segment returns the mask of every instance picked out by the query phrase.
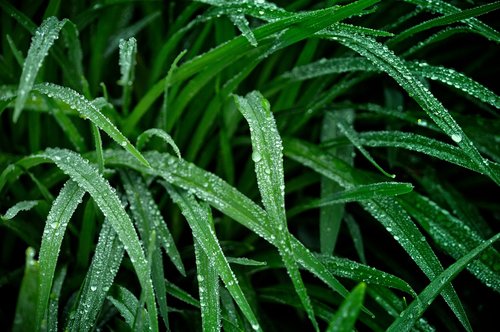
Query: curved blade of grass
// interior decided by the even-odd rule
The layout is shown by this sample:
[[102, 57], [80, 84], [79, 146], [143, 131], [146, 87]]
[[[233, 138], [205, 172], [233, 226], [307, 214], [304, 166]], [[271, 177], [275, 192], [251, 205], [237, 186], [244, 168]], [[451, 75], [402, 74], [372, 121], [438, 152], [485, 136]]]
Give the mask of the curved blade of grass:
[[[458, 259], [466, 254], [485, 241], [482, 237], [469, 227], [429, 199], [416, 193], [403, 198], [402, 196], [401, 200], [405, 210], [415, 218], [420, 224], [432, 237], [436, 244], [452, 257]], [[479, 259], [471, 263], [467, 268], [472, 274], [486, 285], [500, 293], [500, 269], [495, 262], [500, 262], [500, 254], [493, 248], [487, 248]]]
[[356, 322], [358, 316], [362, 307], [366, 287], [366, 283], [360, 283], [348, 296], [344, 301], [333, 318], [332, 318], [326, 331], [329, 332], [348, 332], [352, 331]]
[[[148, 316], [146, 309], [140, 307], [140, 303], [133, 293], [124, 287], [118, 285], [113, 291], [113, 295], [106, 297], [115, 307], [125, 320], [127, 324], [132, 331], [137, 327], [136, 321], [138, 320], [137, 315], [141, 315]], [[148, 321], [146, 319], [145, 322], [146, 326], [142, 326], [144, 331], [149, 331]]]
[[260, 326], [254, 314], [252, 309], [246, 299], [245, 295], [238, 284], [236, 277], [232, 271], [226, 258], [220, 246], [215, 233], [209, 224], [210, 216], [209, 210], [201, 206], [192, 195], [178, 190], [166, 183], [162, 183], [166, 188], [174, 201], [180, 208], [188, 223], [193, 232], [193, 235], [214, 266], [225, 285], [239, 307], [252, 326], [253, 330], [261, 330]]
[[415, 25], [400, 33], [389, 41], [387, 45], [393, 45], [402, 41], [420, 32], [437, 27], [450, 24], [468, 19], [474, 17], [482, 15], [500, 8], [500, 1], [495, 2], [460, 11], [455, 13], [449, 14], [429, 20], [419, 24]]
[[349, 140], [361, 153], [370, 163], [384, 175], [391, 178], [395, 178], [397, 176], [394, 174], [389, 174], [374, 160], [366, 149], [365, 150], [359, 141], [358, 135], [353, 128], [346, 124], [339, 122], [337, 125], [341, 131]]
[[364, 246], [364, 244], [361, 232], [359, 225], [355, 219], [349, 214], [345, 214], [345, 221], [352, 239], [353, 241], [354, 246], [357, 253], [361, 262], [366, 265], [367, 264]]
[[[451, 4], [441, 0], [428, 1], [426, 0], [405, 0], [405, 2], [411, 3], [435, 13], [435, 12], [440, 13], [444, 15], [448, 15], [458, 13], [462, 11], [462, 10], [456, 7]], [[483, 23], [477, 19], [473, 18], [469, 18], [464, 20], [464, 24], [465, 23], [474, 29], [487, 38], [498, 43], [500, 40], [500, 34], [495, 30]]]
[[389, 196], [395, 196], [405, 194], [410, 192], [413, 190], [413, 186], [409, 183], [389, 182], [382, 182], [380, 183], [376, 183], [365, 185], [361, 185], [345, 190], [324, 196], [320, 199], [316, 199], [293, 207], [287, 211], [287, 216], [293, 216], [301, 212], [311, 209], [326, 206], [328, 206], [339, 203], [345, 203], [384, 197]]
[[12, 328], [13, 332], [35, 331], [37, 327], [36, 323], [33, 319], [36, 313], [36, 304], [38, 299], [39, 287], [39, 266], [38, 261], [34, 260], [35, 250], [30, 247], [26, 249], [26, 260], [23, 278], [22, 279], [18, 297], [16, 305], [15, 316]]
[[[452, 69], [439, 66], [433, 66], [424, 62], [414, 61], [405, 61], [406, 67], [416, 76], [422, 76], [432, 80], [438, 81], [460, 90], [476, 98], [497, 108], [500, 108], [500, 97], [486, 87], [468, 77], [467, 76]], [[287, 80], [292, 82], [305, 80], [319, 77], [331, 74], [358, 71], [379, 71], [378, 68], [365, 58], [346, 57], [342, 58], [322, 59], [305, 65], [296, 67], [280, 76], [274, 84], [278, 84], [280, 80]]]
[[235, 97], [237, 107], [247, 121], [250, 128], [252, 147], [252, 159], [255, 164], [255, 170], [263, 204], [269, 216], [270, 225], [279, 244], [278, 249], [304, 308], [316, 330], [319, 330], [311, 303], [294, 257], [290, 242], [290, 235], [287, 224], [285, 211], [284, 192], [285, 187], [284, 180], [283, 159], [281, 138], [278, 132], [275, 120], [271, 112], [269, 103], [260, 93], [255, 91], [244, 97]]
[[[337, 22], [360, 12], [364, 9], [378, 2], [380, 0], [359, 0], [359, 1], [340, 7], [323, 9], [294, 15], [263, 26], [256, 29], [253, 32], [258, 43], [271, 36], [293, 26], [284, 38], [280, 47], [284, 47], [308, 37], [320, 30]], [[185, 63], [176, 70], [171, 79], [172, 84], [183, 81], [194, 74], [199, 72], [208, 66], [223, 62], [226, 66], [214, 66], [214, 70], [221, 70], [238, 60], [248, 52], [251, 52], [254, 48], [242, 35]], [[139, 102], [124, 123], [124, 128], [125, 132], [130, 132], [158, 97], [160, 97], [164, 89], [164, 78], [153, 86]]]
[[156, 128], [152, 128], [145, 131], [141, 134], [138, 136], [136, 144], [138, 150], [140, 150], [145, 146], [152, 136], [156, 136], [162, 139], [169, 145], [172, 147], [175, 153], [178, 157], [179, 158], [181, 158], [181, 154], [180, 151], [175, 142], [170, 135], [165, 132], [164, 130]]
[[158, 331], [156, 306], [154, 292], [143, 250], [132, 222], [122, 206], [120, 201], [115, 192], [109, 184], [98, 172], [98, 171], [79, 155], [71, 151], [59, 149], [48, 149], [43, 153], [37, 156], [48, 159], [56, 163], [59, 168], [81, 187], [90, 194], [103, 213], [109, 220], [124, 246], [131, 260], [142, 288], [145, 293], [151, 327], [154, 332]]
[[65, 233], [66, 228], [73, 214], [78, 206], [81, 202], [85, 191], [78, 186], [76, 182], [70, 180], [66, 182], [59, 195], [53, 203], [46, 222], [42, 238], [39, 257], [40, 272], [39, 287], [39, 296], [36, 305], [35, 323], [37, 327], [35, 331], [45, 328], [47, 323], [45, 320], [46, 310], [48, 304], [55, 270], [62, 241]]
[[197, 277], [199, 292], [200, 305], [201, 309], [202, 327], [203, 331], [207, 331], [216, 332], [221, 330], [221, 317], [219, 293], [219, 277], [216, 268], [211, 264], [207, 255], [203, 250], [197, 240], [195, 238], [195, 251], [197, 271]]
[[[278, 246], [274, 231], [269, 230], [269, 222], [261, 222], [269, 217], [258, 205], [219, 177], [183, 160], [168, 154], [160, 154], [153, 151], [144, 153], [152, 164], [151, 169], [145, 167], [132, 158], [118, 150], [109, 150], [104, 153], [108, 164], [132, 168], [142, 173], [160, 176], [168, 182], [194, 193], [201, 199], [205, 201], [226, 215], [232, 218], [272, 244]], [[348, 293], [342, 285], [314, 255], [298, 240], [292, 236], [291, 241], [298, 263], [319, 278], [335, 291], [345, 297]], [[28, 159], [23, 162], [32, 165], [36, 162], [43, 162], [43, 160], [34, 160]]]
[[487, 160], [482, 157], [472, 142], [444, 107], [419, 80], [415, 78], [405, 65], [403, 61], [383, 45], [370, 38], [358, 35], [347, 34], [339, 31], [336, 35], [338, 41], [367, 58], [383, 71], [393, 77], [424, 110], [429, 116], [454, 142], [458, 144], [463, 151], [477, 166], [480, 169], [494, 181], [500, 184], [500, 177], [491, 170]]
[[0, 219], [3, 221], [9, 220], [14, 218], [19, 212], [24, 211], [28, 211], [30, 210], [37, 205], [38, 205], [39, 201], [34, 200], [36, 201], [22, 201], [17, 203], [6, 211], [4, 215], [0, 215]]
[[[341, 203], [320, 208], [320, 249], [322, 253], [329, 254], [333, 254], [336, 244], [342, 221], [345, 211], [345, 204]], [[322, 142], [327, 140], [336, 138], [341, 135], [340, 131], [337, 126], [338, 121], [344, 121], [351, 124], [354, 119], [354, 113], [351, 109], [332, 113], [328, 113], [324, 115], [321, 130], [320, 138]], [[321, 177], [321, 198], [323, 199], [330, 194], [339, 191], [342, 187], [335, 182], [325, 177]], [[331, 148], [328, 152], [333, 154], [351, 164], [353, 163], [353, 148], [349, 146], [341, 148]], [[287, 216], [291, 216], [291, 210], [287, 210]]]
[[43, 94], [61, 101], [69, 105], [73, 109], [77, 111], [85, 118], [89, 119], [102, 130], [106, 133], [121, 146], [127, 150], [139, 160], [147, 166], [148, 162], [142, 155], [129, 141], [113, 124], [109, 119], [104, 116], [94, 104], [75, 91], [69, 88], [60, 86], [50, 83], [46, 83], [42, 84], [39, 84], [33, 87], [34, 90]]
[[[431, 281], [444, 270], [428, 242], [422, 240], [422, 235], [405, 211], [394, 199], [386, 198], [379, 198], [360, 202], [364, 209], [373, 215], [405, 250]], [[347, 188], [351, 187], [355, 184], [366, 181], [365, 177], [346, 164], [332, 156], [326, 155], [315, 146], [295, 139], [289, 139], [285, 141], [285, 155], [314, 170], [320, 174], [328, 177]], [[459, 299], [451, 286], [447, 286], [442, 295], [452, 310], [467, 330], [471, 330], [467, 317]]]
[[239, 29], [242, 34], [248, 41], [251, 45], [255, 47], [259, 45], [251, 29], [247, 20], [244, 15], [240, 14], [235, 14], [237, 15], [230, 15], [229, 17], [235, 26]]
[[122, 172], [122, 179], [134, 217], [141, 226], [137, 228], [143, 228], [145, 233], [143, 238], [148, 240], [149, 236], [145, 231], [155, 230], [159, 244], [164, 248], [166, 253], [179, 272], [184, 276], [186, 272], [180, 255], [177, 247], [164, 219], [163, 219], [159, 208], [154, 200], [143, 179], [130, 172], [126, 173]]
[[35, 81], [37, 74], [43, 63], [44, 59], [47, 55], [49, 50], [59, 36], [59, 32], [67, 21], [67, 20], [60, 21], [54, 17], [49, 17], [37, 28], [31, 42], [30, 48], [24, 63], [17, 94], [13, 116], [13, 121], [16, 122], [21, 114], [22, 110]]
[[109, 223], [108, 219], [105, 219], [99, 237], [92, 262], [84, 281], [81, 287], [79, 297], [73, 314], [70, 314], [70, 318], [66, 327], [67, 331], [92, 331], [95, 326], [97, 318], [100, 312], [110, 288], [121, 264], [124, 252], [123, 246], [120, 242], [118, 236]]
[[163, 98], [162, 106], [160, 110], [159, 120], [160, 124], [160, 128], [163, 128], [163, 130], [167, 130], [168, 126], [167, 118], [168, 114], [169, 90], [171, 84], [171, 80], [173, 73], [178, 67], [178, 63], [181, 59], [187, 52], [187, 50], [184, 50], [178, 54], [173, 61], [169, 69], [166, 77], [164, 81], [164, 85]]
[[[361, 143], [366, 146], [377, 147], [393, 147], [402, 148], [422, 153], [478, 172], [482, 174], [482, 170], [477, 167], [477, 165], [469, 160], [464, 152], [456, 147], [440, 141], [420, 135], [408, 132], [390, 131], [379, 131], [377, 132], [364, 132], [359, 135]], [[500, 175], [500, 167], [497, 163], [489, 162], [489, 164], [495, 174]]]
[[50, 297], [49, 304], [47, 319], [47, 331], [57, 331], [58, 329], [59, 305], [59, 301], [63, 284], [66, 276], [67, 271], [67, 267], [65, 265], [59, 272], [55, 278], [53, 283], [52, 290]]
[[136, 38], [132, 37], [127, 40], [121, 39], [119, 42], [119, 61], [121, 77], [117, 83], [123, 87], [122, 98], [122, 109], [124, 115], [128, 114], [128, 109], [130, 104], [132, 87], [134, 82], [135, 76], [136, 55], [137, 51], [137, 43]]
[[500, 232], [494, 236], [481, 244], [465, 255], [454, 263], [432, 281], [421, 293], [416, 300], [413, 301], [391, 325], [388, 329], [388, 331], [410, 331], [414, 324], [418, 320], [433, 301], [454, 278], [470, 263], [486, 249], [499, 239], [500, 239]]
[[250, 259], [243, 257], [227, 257], [228, 262], [232, 264], [236, 264], [246, 266], [264, 266], [268, 264], [264, 261], [258, 261], [251, 259]]
[[328, 255], [317, 255], [318, 259], [336, 276], [347, 278], [361, 282], [361, 281], [370, 284], [374, 284], [392, 288], [398, 289], [412, 295], [412, 296], [416, 297], [417, 295], [410, 285], [403, 280], [395, 276], [366, 265], [344, 258]]

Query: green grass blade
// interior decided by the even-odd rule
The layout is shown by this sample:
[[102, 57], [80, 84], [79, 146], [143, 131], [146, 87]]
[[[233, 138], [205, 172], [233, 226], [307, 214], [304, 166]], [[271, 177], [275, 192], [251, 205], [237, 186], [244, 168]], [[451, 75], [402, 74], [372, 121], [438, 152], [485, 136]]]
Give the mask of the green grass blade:
[[181, 158], [181, 154], [180, 151], [175, 142], [170, 135], [165, 132], [164, 130], [156, 128], [152, 128], [147, 130], [138, 136], [136, 144], [138, 150], [139, 149], [140, 150], [145, 146], [152, 136], [156, 136], [160, 138], [173, 148], [174, 151], [178, 158]]
[[192, 230], [193, 235], [200, 245], [204, 252], [210, 259], [228, 290], [241, 310], [252, 326], [254, 330], [261, 330], [260, 326], [246, 298], [239, 285], [235, 275], [231, 269], [227, 260], [220, 246], [215, 233], [209, 224], [210, 216], [209, 210], [200, 206], [193, 196], [175, 189], [168, 184], [164, 184], [175, 203], [179, 206], [189, 225]]
[[[431, 236], [438, 246], [455, 259], [458, 259], [466, 254], [485, 241], [478, 233], [453, 216], [446, 210], [442, 208], [426, 197], [414, 193], [400, 199], [404, 207], [420, 224]], [[500, 254], [493, 248], [487, 248], [479, 259], [471, 263], [467, 268], [472, 274], [486, 285], [500, 293], [500, 272], [495, 262], [500, 261]]]
[[[118, 286], [113, 290], [113, 294], [107, 298], [115, 307], [125, 320], [131, 331], [138, 328], [137, 320], [142, 320], [136, 316], [140, 315], [148, 316], [146, 309], [140, 307], [140, 303], [133, 293], [124, 287]], [[144, 331], [150, 330], [146, 319], [146, 326], [142, 326]]]
[[197, 271], [197, 277], [201, 310], [202, 326], [203, 331], [207, 331], [216, 332], [221, 330], [221, 318], [219, 292], [219, 277], [216, 268], [211, 264], [207, 255], [203, 250], [197, 240], [194, 241]]
[[[380, 0], [361, 0], [339, 8], [329, 8], [305, 13], [288, 17], [255, 29], [254, 34], [256, 39], [259, 44], [265, 39], [275, 34], [283, 31], [289, 28], [290, 32], [283, 36], [279, 47], [281, 48], [309, 37], [316, 32], [350, 16], [355, 15], [364, 9], [378, 2]], [[200, 72], [208, 66], [212, 66], [216, 64], [224, 63], [225, 65], [213, 66], [215, 70], [219, 71], [233, 63], [249, 52], [253, 51], [254, 47], [247, 41], [245, 37], [241, 36], [232, 40], [185, 63], [176, 70], [171, 79], [172, 84], [183, 81], [194, 74]], [[164, 89], [164, 78], [152, 87], [136, 106], [124, 123], [124, 129], [126, 133], [131, 131], [157, 98], [160, 97]], [[211, 74], [216, 75], [215, 71]]]
[[360, 260], [363, 264], [367, 264], [362, 234], [358, 223], [350, 214], [346, 214], [345, 219], [349, 232], [353, 241], [354, 246]]
[[331, 320], [327, 329], [327, 332], [348, 332], [352, 331], [356, 322], [358, 316], [362, 307], [366, 286], [365, 282], [358, 285], [354, 289], [344, 301], [335, 315]]
[[19, 212], [24, 211], [28, 211], [38, 205], [39, 201], [22, 201], [17, 203], [6, 211], [4, 215], [0, 215], [0, 219], [2, 219], [2, 221], [10, 220], [14, 218]]
[[59, 303], [59, 299], [60, 301], [62, 287], [67, 274], [67, 270], [66, 266], [63, 266], [55, 278], [54, 281], [49, 301], [49, 305], [47, 319], [47, 331], [58, 331]]
[[500, 183], [500, 177], [492, 171], [487, 161], [482, 157], [473, 143], [444, 107], [419, 80], [415, 78], [405, 65], [403, 61], [383, 45], [370, 38], [340, 32], [335, 34], [337, 35], [337, 40], [372, 61], [375, 65], [395, 79], [422, 108], [429, 116], [463, 151], [476, 165], [496, 183]]
[[284, 196], [285, 185], [284, 180], [283, 159], [281, 138], [278, 132], [276, 124], [271, 112], [269, 102], [258, 92], [253, 92], [244, 97], [236, 97], [235, 100], [238, 108], [248, 122], [250, 128], [252, 144], [252, 159], [255, 164], [255, 170], [263, 204], [268, 214], [273, 232], [280, 244], [278, 248], [297, 293], [315, 329], [319, 330], [311, 303], [303, 282], [291, 248], [290, 239], [286, 218]]
[[118, 235], [120, 240], [124, 245], [127, 252], [130, 257], [138, 278], [146, 297], [151, 327], [154, 331], [158, 331], [157, 316], [154, 292], [143, 250], [132, 222], [122, 206], [120, 201], [115, 192], [106, 180], [99, 174], [97, 170], [81, 157], [77, 154], [66, 150], [56, 149], [48, 149], [39, 157], [51, 159], [64, 173], [68, 175], [81, 187], [90, 194], [105, 216], [109, 221]]
[[[438, 259], [427, 242], [422, 240], [422, 235], [405, 211], [395, 200], [388, 198], [379, 198], [360, 202], [364, 209], [374, 216], [399, 243], [425, 274], [431, 280], [441, 273], [443, 269]], [[361, 181], [366, 181], [365, 177], [358, 174], [346, 164], [331, 156], [327, 156], [315, 146], [295, 139], [290, 139], [285, 142], [285, 155], [329, 178], [348, 188]], [[458, 297], [452, 288], [448, 286], [443, 293], [443, 296], [457, 317], [467, 330], [471, 329], [465, 312]]]
[[352, 202], [384, 197], [402, 195], [410, 192], [413, 190], [413, 186], [409, 183], [389, 182], [383, 182], [379, 183], [375, 183], [366, 185], [361, 185], [345, 190], [324, 196], [320, 199], [317, 199], [295, 206], [287, 211], [287, 216], [290, 217], [304, 211], [315, 208], [334, 205], [334, 204]]
[[389, 41], [387, 45], [393, 45], [402, 41], [420, 32], [437, 27], [450, 24], [488, 13], [489, 12], [496, 10], [500, 8], [500, 1], [487, 4], [464, 10], [429, 20], [422, 23], [416, 25], [400, 33]]
[[48, 17], [35, 32], [31, 45], [24, 63], [19, 85], [17, 95], [13, 117], [14, 122], [16, 122], [21, 114], [22, 110], [35, 81], [37, 74], [43, 63], [44, 59], [47, 55], [50, 48], [58, 37], [60, 31], [66, 22], [66, 20], [59, 21], [56, 17]]
[[76, 183], [70, 180], [65, 185], [56, 199], [53, 203], [46, 222], [42, 239], [39, 258], [40, 271], [39, 288], [39, 295], [36, 307], [35, 323], [37, 327], [35, 331], [42, 329], [47, 326], [46, 317], [46, 311], [49, 301], [50, 293], [62, 241], [68, 224], [73, 214], [78, 206], [81, 202], [85, 191], [79, 187]]
[[[112, 165], [131, 167], [143, 173], [161, 176], [168, 182], [194, 193], [201, 199], [205, 201], [226, 215], [232, 218], [272, 244], [278, 246], [274, 232], [269, 229], [268, 224], [261, 222], [268, 217], [262, 209], [250, 199], [218, 177], [174, 156], [152, 152], [145, 153], [152, 164], [152, 168], [148, 169], [120, 151], [116, 150], [108, 150], [105, 154], [106, 160]], [[344, 296], [348, 294], [347, 290], [340, 283], [328, 270], [300, 241], [292, 237], [292, 244], [295, 255], [299, 258], [298, 262], [308, 270], [319, 278], [335, 291]], [[44, 161], [43, 160], [25, 160], [26, 165]]]
[[120, 80], [117, 83], [123, 87], [122, 98], [122, 110], [123, 114], [127, 115], [131, 99], [131, 93], [133, 85], [135, 78], [135, 71], [137, 48], [137, 43], [136, 38], [132, 37], [127, 40], [121, 39], [119, 43], [119, 61], [121, 76]]
[[340, 277], [347, 278], [360, 282], [362, 281], [368, 284], [374, 284], [397, 289], [405, 292], [415, 297], [418, 296], [417, 295], [410, 285], [403, 280], [395, 276], [366, 265], [344, 258], [322, 254], [324, 255], [317, 255], [320, 261], [335, 275]]
[[[456, 14], [460, 13], [462, 10], [458, 8], [447, 2], [440, 0], [436, 0], [431, 2], [426, 0], [404, 0], [407, 2], [414, 4], [431, 12], [438, 13], [445, 15]], [[487, 38], [498, 43], [500, 40], [500, 36], [499, 32], [493, 29], [487, 25], [483, 23], [477, 19], [473, 18], [469, 18], [464, 20], [467, 25], [474, 29]]]
[[346, 124], [339, 121], [338, 126], [341, 131], [349, 140], [361, 153], [370, 163], [384, 175], [390, 178], [394, 178], [397, 176], [394, 174], [390, 174], [385, 171], [371, 156], [367, 150], [363, 148], [363, 147], [359, 141], [357, 132], [353, 128]]
[[195, 307], [198, 308], [200, 307], [198, 301], [188, 293], [179, 287], [172, 283], [167, 280], [166, 281], [166, 289], [168, 293], [169, 294], [185, 303]]
[[88, 118], [97, 126], [106, 133], [121, 146], [124, 148], [146, 165], [148, 165], [148, 163], [141, 154], [106, 116], [104, 116], [94, 104], [70, 88], [64, 87], [49, 83], [40, 84], [33, 87], [34, 90], [67, 104], [73, 109], [79, 112], [84, 118]]
[[410, 331], [417, 319], [421, 317], [421, 316], [433, 301], [443, 290], [462, 270], [485, 250], [500, 238], [500, 232], [498, 234], [487, 240], [459, 259], [433, 280], [409, 306], [402, 313], [399, 318], [395, 320], [388, 330], [389, 331]]
[[121, 264], [124, 252], [123, 246], [120, 242], [116, 233], [105, 218], [99, 237], [92, 262], [81, 288], [77, 303], [66, 327], [67, 331], [92, 331], [95, 326], [97, 318], [100, 312], [110, 288]]
[[14, 322], [13, 321], [12, 332], [35, 331], [38, 326], [33, 318], [36, 314], [36, 304], [38, 299], [39, 287], [39, 274], [40, 274], [38, 261], [34, 260], [35, 252], [33, 248], [29, 247], [26, 251], [26, 261], [23, 278], [22, 279], [16, 306]]
[[[340, 229], [342, 220], [345, 210], [345, 205], [341, 203], [333, 205], [320, 207], [320, 249], [322, 253], [329, 254], [333, 253], [336, 245], [338, 236]], [[352, 124], [354, 113], [348, 109], [346, 111], [336, 112], [332, 114], [326, 113], [323, 118], [320, 137], [321, 142], [336, 138], [341, 135], [340, 131], [337, 126], [338, 121], [345, 121]], [[321, 177], [321, 200], [332, 193], [339, 191], [342, 187], [333, 181], [325, 177]], [[342, 148], [333, 148], [328, 151], [347, 162], [352, 164], [353, 160], [352, 155], [353, 151], [352, 147], [346, 147]], [[291, 216], [291, 210], [288, 209], [287, 216]]]
[[[396, 147], [418, 152], [455, 164], [473, 170], [482, 174], [482, 170], [478, 168], [476, 164], [470, 161], [462, 150], [454, 146], [434, 139], [408, 132], [388, 131], [381, 131], [379, 132], [365, 132], [360, 135], [360, 140], [363, 145], [374, 147]], [[500, 168], [497, 163], [489, 162], [491, 168], [496, 174], [500, 174]]]

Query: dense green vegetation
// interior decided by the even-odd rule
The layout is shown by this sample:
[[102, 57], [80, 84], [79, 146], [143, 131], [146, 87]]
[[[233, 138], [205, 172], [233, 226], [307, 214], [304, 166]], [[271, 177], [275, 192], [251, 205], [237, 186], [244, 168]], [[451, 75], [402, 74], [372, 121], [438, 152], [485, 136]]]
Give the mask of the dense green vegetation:
[[167, 1], [128, 0], [0, 1], [1, 52], [0, 57], [0, 298], [0, 328], [16, 331], [143, 331], [263, 331], [434, 331], [481, 330], [497, 322], [500, 286], [499, 221], [500, 147], [499, 46], [498, 2], [466, 0], [358, 0], [298, 1], [230, 0]]

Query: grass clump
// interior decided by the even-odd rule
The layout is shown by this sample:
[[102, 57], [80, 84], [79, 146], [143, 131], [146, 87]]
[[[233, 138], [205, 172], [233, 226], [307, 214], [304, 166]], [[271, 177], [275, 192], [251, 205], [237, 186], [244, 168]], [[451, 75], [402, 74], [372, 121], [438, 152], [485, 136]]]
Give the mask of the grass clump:
[[1, 292], [0, 321], [12, 331], [171, 330], [235, 331], [288, 330], [342, 331], [361, 330], [422, 331], [483, 329], [495, 323], [494, 308], [485, 304], [499, 301], [500, 286], [498, 187], [500, 183], [499, 118], [500, 99], [496, 86], [499, 35], [494, 17], [500, 7], [499, 2], [467, 1], [263, 1], [84, 1], [0, 2], [2, 50], [0, 56], [0, 194], [0, 286]]

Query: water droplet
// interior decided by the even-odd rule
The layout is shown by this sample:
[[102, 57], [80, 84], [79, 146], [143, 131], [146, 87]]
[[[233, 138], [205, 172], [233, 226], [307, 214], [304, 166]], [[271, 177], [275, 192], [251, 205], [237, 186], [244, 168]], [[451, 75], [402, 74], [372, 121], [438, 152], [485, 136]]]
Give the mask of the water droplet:
[[451, 137], [453, 141], [457, 143], [461, 142], [462, 138], [463, 137], [459, 134], [452, 134]]
[[90, 287], [91, 291], [96, 291], [97, 289], [97, 287], [96, 286], [92, 286]]
[[257, 163], [258, 162], [262, 160], [262, 157], [260, 153], [256, 151], [255, 150], [252, 154], [252, 160]]

